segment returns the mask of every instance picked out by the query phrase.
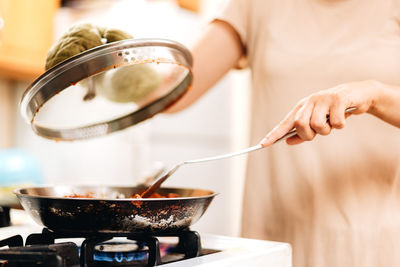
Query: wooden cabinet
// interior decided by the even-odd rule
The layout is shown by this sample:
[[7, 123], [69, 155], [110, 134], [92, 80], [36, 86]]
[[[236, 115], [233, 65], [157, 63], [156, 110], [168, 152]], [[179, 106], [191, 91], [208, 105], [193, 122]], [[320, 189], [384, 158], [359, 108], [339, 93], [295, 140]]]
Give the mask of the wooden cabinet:
[[55, 14], [59, 4], [59, 0], [0, 0], [0, 15], [4, 23], [3, 27], [0, 31], [0, 75], [7, 78], [31, 81], [42, 73], [44, 69], [44, 62], [46, 54], [52, 43], [53, 39], [53, 23]]
[[0, 15], [1, 19], [0, 30], [0, 148], [11, 147], [13, 142], [13, 122], [16, 115], [15, 111], [17, 103], [14, 97], [13, 86], [15, 80], [30, 82], [43, 73], [46, 54], [53, 41], [53, 23], [55, 14], [59, 5], [59, 0], [0, 0]]
[[201, 5], [201, 1], [199, 0], [177, 0], [177, 3], [182, 7], [195, 12], [199, 12], [200, 10]]
[[13, 132], [12, 130], [14, 126], [13, 122], [15, 106], [13, 95], [12, 86], [12, 82], [8, 80], [0, 80], [0, 148], [6, 148], [11, 146], [13, 140], [12, 136]]

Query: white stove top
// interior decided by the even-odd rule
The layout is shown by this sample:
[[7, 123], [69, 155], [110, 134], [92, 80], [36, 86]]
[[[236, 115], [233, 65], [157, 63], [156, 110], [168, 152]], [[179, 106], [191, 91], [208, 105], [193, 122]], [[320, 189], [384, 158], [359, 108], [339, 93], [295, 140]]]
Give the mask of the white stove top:
[[[284, 243], [258, 240], [223, 236], [201, 233], [200, 232], [202, 248], [221, 250], [220, 252], [199, 257], [162, 265], [166, 267], [178, 267], [199, 266], [203, 267], [216, 266], [227, 266], [231, 267], [236, 266], [262, 266], [285, 267], [291, 267], [291, 248], [289, 244]], [[20, 233], [25, 239], [30, 233], [40, 233], [43, 228], [35, 223], [22, 211], [12, 211], [11, 216], [14, 225], [9, 227], [0, 228], [0, 240]], [[72, 239], [77, 243], [77, 239]]]

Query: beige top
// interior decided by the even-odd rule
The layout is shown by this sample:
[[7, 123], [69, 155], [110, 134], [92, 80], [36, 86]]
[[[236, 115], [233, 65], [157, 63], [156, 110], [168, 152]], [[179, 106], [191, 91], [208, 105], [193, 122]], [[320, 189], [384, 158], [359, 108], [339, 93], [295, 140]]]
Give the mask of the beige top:
[[[350, 116], [344, 130], [336, 131], [327, 137], [319, 136], [314, 141], [291, 147], [282, 142], [262, 151], [252, 153], [249, 157], [245, 193], [243, 219], [243, 236], [248, 237], [290, 242], [293, 247], [294, 266], [375, 266], [400, 266], [400, 130], [369, 115]], [[347, 82], [374, 79], [387, 83], [400, 85], [400, 0], [234, 0], [229, 3], [220, 18], [231, 24], [238, 32], [247, 48], [253, 83], [251, 143], [256, 144], [301, 98], [314, 92]]]

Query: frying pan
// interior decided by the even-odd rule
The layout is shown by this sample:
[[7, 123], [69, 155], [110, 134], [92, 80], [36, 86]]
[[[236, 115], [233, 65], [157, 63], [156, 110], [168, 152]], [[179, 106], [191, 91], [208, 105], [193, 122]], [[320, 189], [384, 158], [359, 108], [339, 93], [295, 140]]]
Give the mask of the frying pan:
[[[110, 233], [163, 233], [179, 231], [187, 228], [198, 220], [204, 213], [217, 193], [208, 190], [173, 188], [160, 188], [158, 192], [163, 195], [170, 193], [179, 194], [179, 198], [148, 198], [144, 199], [126, 198], [115, 198], [120, 194], [131, 196], [144, 190], [144, 187], [119, 187], [97, 186], [55, 186], [53, 187], [34, 187], [18, 189], [14, 191], [27, 213], [38, 223], [54, 231], [80, 233], [91, 233], [95, 232]], [[78, 198], [64, 197], [73, 194], [85, 195], [93, 192], [97, 198]]]

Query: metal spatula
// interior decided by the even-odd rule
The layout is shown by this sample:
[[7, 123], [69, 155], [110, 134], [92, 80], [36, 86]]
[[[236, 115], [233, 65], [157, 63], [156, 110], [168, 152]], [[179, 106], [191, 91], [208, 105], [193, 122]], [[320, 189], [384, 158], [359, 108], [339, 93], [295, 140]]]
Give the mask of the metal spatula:
[[[144, 192], [141, 195], [142, 198], [146, 198], [150, 196], [160, 187], [162, 183], [166, 180], [175, 172], [182, 166], [188, 164], [199, 163], [217, 160], [229, 158], [255, 151], [264, 148], [261, 144], [256, 145], [246, 149], [231, 153], [210, 157], [199, 159], [184, 161], [181, 162], [172, 167], [170, 170], [163, 174], [153, 182], [149, 188]], [[275, 141], [274, 144], [291, 137], [296, 135], [297, 133], [296, 129], [294, 129]], [[346, 114], [347, 113], [356, 109], [356, 108], [352, 107], [345, 110]], [[329, 121], [329, 114], [327, 117], [327, 121]]]
[[[170, 170], [163, 174], [153, 182], [151, 186], [144, 192], [141, 195], [142, 198], [147, 198], [157, 190], [166, 179], [167, 179], [182, 166], [187, 164], [200, 163], [204, 162], [217, 160], [229, 158], [255, 151], [264, 147], [260, 144], [253, 146], [246, 149], [231, 153], [227, 154], [210, 157], [200, 159], [184, 161], [181, 162], [172, 167]], [[285, 135], [275, 142], [275, 143], [280, 141], [286, 138], [296, 135], [296, 130], [293, 130]]]

